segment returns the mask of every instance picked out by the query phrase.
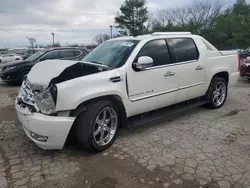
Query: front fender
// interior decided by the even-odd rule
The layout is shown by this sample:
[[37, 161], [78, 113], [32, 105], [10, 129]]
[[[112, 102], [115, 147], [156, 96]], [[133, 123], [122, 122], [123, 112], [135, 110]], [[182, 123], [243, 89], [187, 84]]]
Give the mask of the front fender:
[[113, 95], [118, 95], [122, 99], [125, 109], [126, 109], [128, 105], [126, 101], [128, 101], [128, 96], [127, 96], [125, 80], [123, 79], [119, 82], [114, 83], [108, 80], [110, 77], [117, 76], [121, 76], [116, 73], [111, 74], [111, 70], [106, 72], [103, 72], [92, 75], [87, 76], [78, 78], [61, 83], [57, 84], [58, 92], [56, 110], [59, 111], [71, 110], [75, 109], [82, 103], [91, 99], [92, 99], [104, 96]]

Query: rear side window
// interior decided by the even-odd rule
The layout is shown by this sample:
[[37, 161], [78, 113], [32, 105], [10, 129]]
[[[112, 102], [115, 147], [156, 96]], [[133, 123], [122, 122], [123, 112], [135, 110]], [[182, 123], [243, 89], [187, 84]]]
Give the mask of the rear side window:
[[58, 51], [51, 51], [49, 52], [44, 56], [40, 59], [42, 60], [53, 59], [59, 59], [59, 55]]
[[75, 51], [74, 52], [74, 56], [77, 56], [81, 54], [81, 52], [77, 50]]
[[174, 59], [175, 63], [188, 61], [197, 60], [199, 56], [198, 50], [194, 42], [191, 38], [174, 38], [176, 39], [171, 39], [172, 41], [172, 46], [174, 54]]
[[72, 50], [62, 50], [64, 51], [60, 51], [61, 57], [62, 58], [74, 57], [75, 55], [74, 51]]
[[154, 63], [153, 66], [159, 66], [164, 65], [172, 63], [171, 62], [167, 45], [165, 40], [161, 39], [159, 40], [157, 40], [151, 41], [145, 44], [141, 50], [138, 55], [138, 57], [144, 56], [148, 56], [152, 58]]

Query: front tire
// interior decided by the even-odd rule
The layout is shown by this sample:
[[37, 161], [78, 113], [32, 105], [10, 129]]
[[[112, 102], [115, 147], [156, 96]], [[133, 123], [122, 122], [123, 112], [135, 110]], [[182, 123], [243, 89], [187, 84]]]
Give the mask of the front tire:
[[209, 103], [204, 106], [207, 107], [211, 109], [217, 109], [221, 108], [224, 104], [227, 98], [228, 90], [228, 86], [227, 88], [228, 83], [223, 78], [219, 77], [214, 77], [211, 82], [209, 88], [205, 97], [205, 99], [209, 101]]
[[29, 72], [30, 71], [23, 71], [20, 75], [19, 77], [18, 84], [21, 85], [25, 77]]
[[94, 101], [90, 103], [86, 106], [86, 110], [81, 114], [79, 116], [76, 121], [76, 135], [77, 139], [81, 146], [91, 151], [100, 152], [106, 149], [112, 145], [116, 137], [119, 126], [118, 109], [116, 105], [112, 101], [106, 100], [101, 100], [99, 101]]

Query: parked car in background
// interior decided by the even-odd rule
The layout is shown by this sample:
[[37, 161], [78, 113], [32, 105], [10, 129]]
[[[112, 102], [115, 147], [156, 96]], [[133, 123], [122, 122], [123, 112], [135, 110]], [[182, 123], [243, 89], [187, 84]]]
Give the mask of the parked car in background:
[[23, 59], [23, 60], [27, 59], [27, 58], [36, 53], [42, 50], [46, 50], [44, 49], [38, 49], [34, 48], [36, 49], [30, 49], [26, 50], [23, 56], [22, 55]]
[[239, 74], [239, 62], [237, 51], [225, 52], [218, 51], [215, 47], [202, 37], [186, 32], [165, 32], [133, 37], [123, 37], [106, 41], [92, 51], [81, 61], [77, 62], [56, 60], [46, 61], [36, 64], [27, 76], [22, 85], [15, 104], [18, 117], [28, 137], [43, 149], [62, 149], [69, 134], [74, 136], [85, 149], [99, 152], [107, 149], [114, 141], [120, 126], [124, 126], [129, 122], [143, 122], [147, 119], [158, 119], [164, 117], [169, 113], [153, 113], [161, 108], [186, 101], [195, 101], [192, 107], [203, 104], [212, 109], [217, 109], [222, 107], [226, 100], [229, 87], [237, 82]]
[[241, 63], [240, 69], [240, 73], [241, 77], [246, 78], [250, 81], [250, 54], [248, 57], [244, 59]]
[[[3, 82], [10, 83], [17, 83], [21, 84], [23, 80], [23, 79], [29, 72], [33, 66], [37, 63], [45, 60], [54, 59], [76, 60], [80, 60], [88, 53], [83, 50], [78, 48], [50, 48], [52, 49], [48, 49], [40, 51], [32, 55], [26, 59], [22, 61], [16, 61], [3, 64], [0, 68], [0, 76]], [[44, 74], [46, 74], [46, 70], [45, 69]]]
[[238, 51], [239, 55], [241, 60], [246, 59], [248, 57], [250, 57], [250, 51], [246, 49], [241, 49], [239, 50]]
[[5, 55], [1, 55], [0, 58], [0, 63], [2, 63], [18, 60], [22, 60], [22, 57], [20, 55], [14, 54], [3, 54]]

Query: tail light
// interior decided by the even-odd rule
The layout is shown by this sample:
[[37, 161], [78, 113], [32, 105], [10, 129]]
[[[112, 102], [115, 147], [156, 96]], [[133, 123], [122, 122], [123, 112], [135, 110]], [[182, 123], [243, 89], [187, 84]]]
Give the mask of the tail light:
[[238, 71], [240, 71], [240, 63], [241, 65], [240, 55], [238, 53]]

